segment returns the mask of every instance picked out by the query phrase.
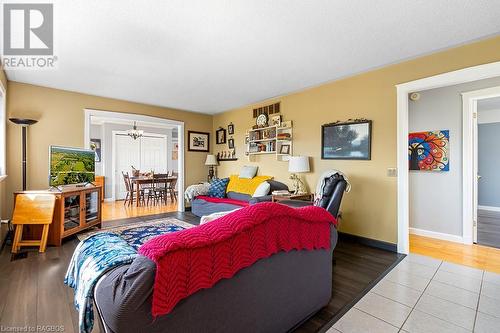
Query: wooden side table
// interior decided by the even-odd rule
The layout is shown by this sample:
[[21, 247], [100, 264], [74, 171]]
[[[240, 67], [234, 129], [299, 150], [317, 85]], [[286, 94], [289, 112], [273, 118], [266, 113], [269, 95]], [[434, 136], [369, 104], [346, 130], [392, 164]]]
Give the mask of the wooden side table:
[[272, 195], [272, 202], [279, 202], [285, 200], [298, 200], [302, 201], [313, 202], [314, 200], [314, 195], [310, 193], [298, 194], [292, 194], [292, 193], [289, 195]]

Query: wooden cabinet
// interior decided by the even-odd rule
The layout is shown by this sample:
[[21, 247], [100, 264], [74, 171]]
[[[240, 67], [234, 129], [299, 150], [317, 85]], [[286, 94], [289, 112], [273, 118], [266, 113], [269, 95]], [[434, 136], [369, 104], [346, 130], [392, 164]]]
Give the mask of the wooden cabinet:
[[95, 176], [95, 180], [94, 182], [96, 186], [100, 186], [101, 188], [101, 201], [104, 201], [105, 195], [105, 177], [103, 176]]
[[[15, 195], [22, 193], [49, 193], [56, 196], [56, 201], [53, 221], [49, 228], [48, 245], [61, 246], [62, 239], [94, 226], [101, 227], [101, 214], [102, 202], [101, 195], [102, 191], [99, 185], [94, 187], [69, 187], [65, 188], [61, 191], [34, 191], [16, 192]], [[40, 237], [41, 229], [36, 226], [29, 226], [28, 234], [34, 238]]]

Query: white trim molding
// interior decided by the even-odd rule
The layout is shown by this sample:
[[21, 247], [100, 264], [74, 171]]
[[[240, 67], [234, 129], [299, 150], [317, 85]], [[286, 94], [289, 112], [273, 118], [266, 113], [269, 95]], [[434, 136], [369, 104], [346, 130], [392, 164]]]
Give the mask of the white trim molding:
[[178, 199], [177, 204], [179, 213], [185, 211], [184, 191], [185, 189], [185, 157], [184, 150], [185, 152], [184, 141], [185, 125], [183, 121], [173, 120], [150, 116], [128, 113], [109, 111], [90, 109], [84, 109], [84, 147], [90, 148], [90, 133], [91, 117], [94, 116], [102, 118], [118, 118], [132, 121], [154, 123], [161, 125], [173, 126], [177, 127], [178, 133], [178, 143], [179, 147], [178, 156], [178, 171], [179, 173], [177, 182], [178, 192]]
[[478, 209], [483, 210], [489, 211], [500, 212], [500, 207], [490, 206], [488, 206], [478, 205]]
[[409, 254], [409, 192], [408, 149], [407, 143], [408, 139], [408, 114], [409, 110], [408, 95], [413, 92], [437, 88], [479, 80], [500, 76], [500, 61], [493, 63], [466, 68], [413, 81], [396, 85], [397, 93], [397, 154], [398, 176], [398, 212], [397, 216], [398, 230], [398, 253]]
[[463, 243], [463, 239], [461, 236], [457, 235], [450, 234], [431, 231], [415, 228], [410, 227], [409, 229], [409, 233], [412, 234], [427, 237], [443, 240], [455, 242], [459, 243]]
[[477, 126], [477, 121], [478, 115], [477, 108], [478, 100], [496, 97], [500, 96], [500, 87], [489, 88], [466, 92], [462, 93], [463, 110], [462, 114], [463, 144], [462, 160], [463, 180], [463, 239], [465, 244], [471, 244], [476, 240], [477, 236], [475, 226], [477, 226], [478, 190], [477, 178], [478, 172], [477, 137], [478, 133]]

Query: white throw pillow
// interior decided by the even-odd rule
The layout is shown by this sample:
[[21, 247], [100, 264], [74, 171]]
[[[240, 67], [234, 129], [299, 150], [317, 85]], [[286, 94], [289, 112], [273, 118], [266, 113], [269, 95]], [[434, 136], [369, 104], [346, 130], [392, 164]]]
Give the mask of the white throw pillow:
[[269, 193], [271, 185], [266, 181], [264, 181], [257, 187], [253, 195], [253, 197], [260, 197], [265, 196]]
[[240, 171], [239, 178], [243, 178], [250, 179], [254, 178], [257, 173], [258, 167], [256, 166], [243, 166]]
[[241, 208], [237, 208], [237, 209], [229, 211], [219, 212], [213, 213], [209, 215], [202, 216], [200, 220], [200, 225], [203, 224], [210, 222], [226, 215], [236, 211], [237, 210]]

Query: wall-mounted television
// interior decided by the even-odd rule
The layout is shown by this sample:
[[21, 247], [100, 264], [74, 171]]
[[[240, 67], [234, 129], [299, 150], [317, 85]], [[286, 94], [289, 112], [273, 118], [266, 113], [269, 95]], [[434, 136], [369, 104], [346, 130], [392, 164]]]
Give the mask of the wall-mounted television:
[[49, 146], [49, 185], [55, 187], [63, 185], [78, 184], [84, 184], [92, 182], [95, 180], [95, 153], [93, 150], [56, 146]]

